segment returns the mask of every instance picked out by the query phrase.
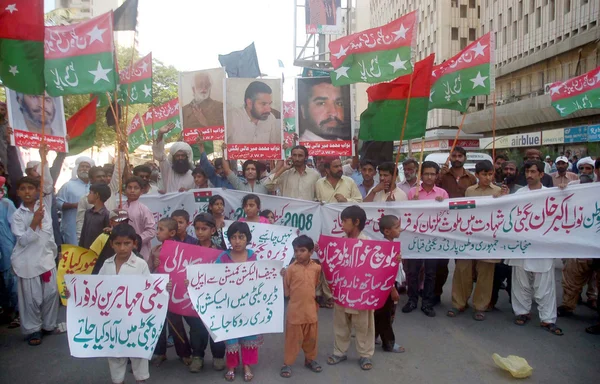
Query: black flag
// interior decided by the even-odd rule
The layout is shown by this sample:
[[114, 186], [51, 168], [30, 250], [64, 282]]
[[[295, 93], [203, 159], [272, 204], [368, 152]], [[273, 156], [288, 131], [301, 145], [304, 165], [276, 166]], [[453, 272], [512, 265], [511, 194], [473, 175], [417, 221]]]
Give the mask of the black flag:
[[225, 69], [229, 78], [255, 78], [261, 76], [261, 73], [259, 67], [258, 60], [254, 44], [253, 43], [241, 51], [235, 51], [225, 55], [219, 55], [218, 60]]
[[123, 4], [114, 11], [114, 22], [113, 31], [135, 31], [136, 29], [138, 10], [138, 0], [126, 0]]

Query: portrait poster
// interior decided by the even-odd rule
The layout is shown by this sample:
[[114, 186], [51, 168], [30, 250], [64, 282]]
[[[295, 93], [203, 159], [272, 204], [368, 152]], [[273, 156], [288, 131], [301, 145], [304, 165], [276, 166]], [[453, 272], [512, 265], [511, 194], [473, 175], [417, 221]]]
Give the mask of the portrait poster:
[[341, 0], [305, 0], [306, 34], [343, 34], [344, 31], [341, 4]]
[[222, 68], [210, 69], [186, 72], [179, 73], [179, 98], [181, 107], [180, 114], [183, 127], [183, 140], [189, 144], [194, 144], [199, 133], [201, 133], [205, 141], [220, 141], [224, 140], [224, 113], [223, 108], [224, 104], [223, 87], [223, 82], [225, 78], [225, 70]]
[[225, 100], [225, 139], [227, 160], [242, 159], [278, 160], [283, 158], [282, 148], [283, 132], [283, 118], [282, 83], [281, 79], [262, 79], [228, 78], [224, 82]]
[[46, 94], [45, 96], [27, 95], [5, 88], [9, 123], [13, 130], [11, 137], [11, 144], [22, 147], [39, 148], [41, 144], [42, 134], [42, 103], [44, 108], [44, 128], [45, 139], [50, 149], [59, 152], [68, 152], [68, 144], [66, 138], [66, 122], [64, 112], [63, 97], [52, 97]]
[[352, 130], [353, 112], [350, 89], [348, 85], [339, 87], [333, 86], [329, 77], [315, 77], [311, 78], [296, 78], [296, 110], [298, 133], [300, 144], [307, 147], [311, 156], [353, 156], [354, 146], [352, 142]]

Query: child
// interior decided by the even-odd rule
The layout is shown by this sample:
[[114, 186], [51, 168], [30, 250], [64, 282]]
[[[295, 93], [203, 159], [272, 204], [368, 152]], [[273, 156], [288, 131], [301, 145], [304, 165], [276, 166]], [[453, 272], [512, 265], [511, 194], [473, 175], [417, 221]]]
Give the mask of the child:
[[198, 245], [198, 241], [193, 237], [187, 234], [187, 229], [189, 225], [190, 216], [188, 212], [180, 209], [181, 210], [176, 210], [171, 214], [171, 218], [177, 222], [177, 233], [173, 240], [184, 243], [194, 245]]
[[[235, 378], [235, 368], [239, 365], [240, 353], [244, 371], [244, 381], [248, 382], [252, 380], [254, 376], [249, 365], [254, 365], [258, 363], [258, 348], [262, 345], [263, 341], [262, 335], [255, 335], [225, 341], [226, 347], [226, 359], [227, 371], [224, 378], [228, 381], [233, 381]], [[250, 261], [257, 261], [254, 251], [246, 249], [252, 238], [250, 230], [247, 224], [243, 222], [236, 221], [230, 225], [227, 231], [227, 236], [232, 248], [225, 251], [216, 259], [215, 263], [240, 263]]]
[[223, 196], [217, 195], [213, 195], [209, 200], [207, 212], [212, 215], [215, 220], [216, 226], [216, 230], [212, 238], [213, 243], [220, 249], [226, 250], [223, 234], [224, 220], [228, 219], [224, 215], [224, 209], [225, 209]]
[[[350, 345], [352, 327], [355, 331], [356, 349], [360, 356], [359, 363], [362, 370], [368, 370], [372, 369], [372, 364], [371, 359], [374, 353], [375, 338], [374, 315], [374, 310], [357, 310], [340, 306], [336, 303], [334, 307], [333, 325], [334, 325], [334, 353], [328, 357], [328, 365], [334, 365], [347, 360], [346, 353]], [[366, 223], [366, 212], [357, 205], [345, 208], [341, 213], [342, 227], [346, 238], [369, 240], [367, 236], [362, 233]]]
[[[381, 337], [383, 351], [390, 352], [401, 353], [406, 352], [404, 348], [395, 343], [395, 336], [392, 326], [396, 311], [396, 304], [399, 299], [399, 293], [394, 285], [383, 307], [379, 309], [375, 310], [374, 316], [375, 326], [375, 338]], [[379, 220], [379, 228], [385, 239], [392, 242], [399, 238], [401, 230], [399, 221], [396, 216], [386, 215]], [[398, 255], [398, 262], [400, 262], [400, 258]]]
[[262, 210], [260, 214], [261, 217], [267, 218], [267, 219], [271, 225], [275, 223], [275, 218], [274, 213], [270, 210]]
[[98, 256], [92, 272], [93, 275], [98, 274], [104, 263], [107, 259], [114, 255], [112, 248], [108, 240], [112, 229], [123, 223], [128, 223], [129, 219], [127, 211], [123, 209], [116, 209], [109, 212], [109, 227], [104, 228], [102, 233], [98, 236], [90, 246], [89, 249], [95, 252]]
[[293, 240], [294, 254], [296, 261], [284, 271], [284, 292], [286, 297], [290, 297], [287, 310], [284, 355], [284, 364], [279, 375], [285, 378], [291, 377], [292, 372], [290, 367], [295, 361], [301, 347], [306, 355], [304, 365], [315, 373], [322, 372], [322, 367], [314, 360], [317, 355], [318, 327], [318, 307], [315, 294], [319, 281], [321, 270], [321, 266], [310, 259], [314, 249], [314, 242], [307, 235], [302, 235]]
[[143, 204], [139, 202], [139, 198], [146, 183], [139, 177], [133, 176], [127, 180], [125, 185], [127, 201], [124, 206], [128, 213], [130, 224], [142, 238], [142, 244], [141, 253], [144, 259], [148, 262], [150, 255], [150, 244], [153, 237], [156, 236], [156, 224], [152, 212]]
[[199, 189], [208, 188], [212, 188], [209, 184], [209, 182], [205, 172], [204, 171], [200, 166], [198, 166], [192, 171], [192, 175], [194, 179], [195, 188]]
[[261, 207], [261, 203], [260, 199], [257, 195], [253, 194], [249, 194], [243, 197], [242, 206], [246, 216], [245, 218], [240, 218], [239, 221], [244, 222], [253, 222], [258, 223], [269, 224], [269, 220], [267, 218], [259, 216], [259, 214]]
[[102, 234], [103, 230], [110, 225], [109, 212], [105, 206], [105, 202], [110, 198], [111, 194], [110, 186], [100, 183], [91, 185], [87, 198], [87, 202], [93, 206], [93, 207], [85, 211], [85, 214], [79, 242], [79, 246], [88, 249], [100, 234]]

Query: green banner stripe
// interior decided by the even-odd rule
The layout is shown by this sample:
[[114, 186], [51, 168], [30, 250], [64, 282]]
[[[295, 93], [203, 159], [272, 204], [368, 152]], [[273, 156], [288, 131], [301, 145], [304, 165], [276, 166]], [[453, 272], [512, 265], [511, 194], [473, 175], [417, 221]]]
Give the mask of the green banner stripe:
[[73, 57], [49, 60], [45, 61], [45, 67], [46, 89], [49, 95], [54, 96], [59, 96], [71, 94], [82, 94], [112, 92], [115, 90], [118, 79], [118, 74], [114, 68], [113, 54], [110, 52], [105, 53], [77, 56]]

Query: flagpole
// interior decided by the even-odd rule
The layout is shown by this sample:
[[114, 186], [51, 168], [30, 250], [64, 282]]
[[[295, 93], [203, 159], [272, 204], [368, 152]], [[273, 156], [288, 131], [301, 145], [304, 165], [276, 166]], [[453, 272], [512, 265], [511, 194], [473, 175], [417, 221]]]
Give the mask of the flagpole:
[[[120, 147], [121, 137], [121, 133], [119, 125], [119, 120], [116, 113], [112, 102], [108, 103], [115, 119], [116, 131], [117, 141], [116, 145], [117, 161], [117, 168], [119, 183], [119, 203], [118, 207], [122, 209], [122, 179], [121, 164], [120, 166], [121, 160], [121, 152]], [[110, 101], [110, 92], [105, 92], [109, 100]]]
[[[40, 188], [40, 198], [39, 200], [41, 209], [44, 209], [43, 201], [44, 189], [44, 179], [45, 170], [47, 159], [47, 150], [45, 142], [45, 89], [42, 94], [41, 119], [41, 140], [40, 151], [41, 159]], [[40, 222], [40, 229], [42, 228], [42, 224]]]
[[133, 69], [135, 52], [135, 47], [136, 35], [137, 31], [134, 31], [133, 38], [132, 50], [130, 66], [129, 71], [129, 79], [128, 88], [126, 96], [126, 104], [125, 123], [125, 127], [129, 126], [128, 125], [128, 109], [130, 102], [131, 82], [131, 78]]
[[415, 191], [415, 196], [417, 201], [419, 197], [419, 193], [421, 178], [422, 165], [423, 161], [424, 153], [425, 137], [423, 136], [421, 140], [421, 148], [419, 161], [419, 165], [417, 175], [417, 181]]
[[[392, 179], [395, 184], [396, 182], [398, 170], [398, 162], [399, 164], [401, 150], [407, 122], [407, 116], [408, 116], [413, 84], [413, 78], [415, 70], [413, 66], [413, 71], [411, 72], [410, 79], [409, 89], [406, 107], [405, 110], [404, 119], [401, 131], [399, 145], [395, 161], [394, 173]], [[410, 146], [410, 143], [407, 145]]]
[[446, 161], [445, 165], [448, 166], [451, 154], [453, 153], [458, 141], [459, 136], [466, 118], [467, 114], [465, 110], [462, 117], [461, 122], [458, 128], [448, 157]]
[[492, 136], [493, 134], [492, 141], [492, 158], [495, 163], [495, 155], [496, 127], [496, 94], [494, 89], [493, 96], [493, 110], [492, 131]]

